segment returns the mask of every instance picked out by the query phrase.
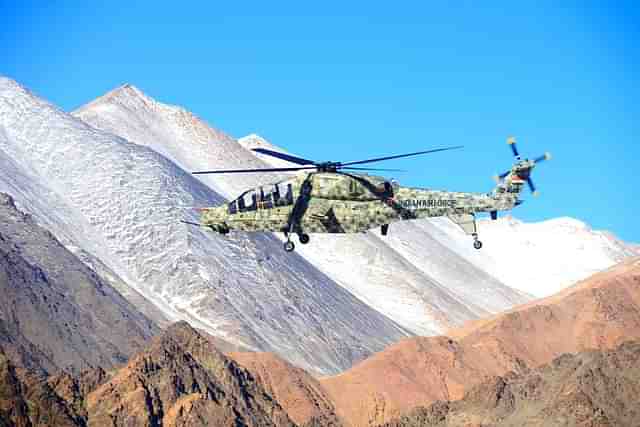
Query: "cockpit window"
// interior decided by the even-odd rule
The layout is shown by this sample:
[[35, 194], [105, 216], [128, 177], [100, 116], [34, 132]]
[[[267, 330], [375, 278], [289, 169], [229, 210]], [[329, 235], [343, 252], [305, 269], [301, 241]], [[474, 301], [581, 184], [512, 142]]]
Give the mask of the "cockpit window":
[[277, 184], [261, 186], [256, 189], [248, 190], [236, 199], [228, 204], [228, 213], [233, 214], [240, 212], [254, 211], [258, 209], [269, 209], [275, 207], [293, 205], [293, 186], [291, 182], [282, 182]]

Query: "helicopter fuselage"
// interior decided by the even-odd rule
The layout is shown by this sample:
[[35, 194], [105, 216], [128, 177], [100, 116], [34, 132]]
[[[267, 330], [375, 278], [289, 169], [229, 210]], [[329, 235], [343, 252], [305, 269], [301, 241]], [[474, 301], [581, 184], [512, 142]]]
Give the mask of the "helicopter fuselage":
[[[245, 232], [262, 231], [293, 233], [359, 233], [398, 221], [431, 217], [448, 216], [465, 229], [463, 224], [472, 221], [476, 213], [509, 210], [517, 204], [517, 192], [484, 193], [456, 192], [404, 187], [380, 177], [366, 175], [339, 173], [306, 173], [284, 182], [247, 191], [226, 206], [204, 209], [201, 223], [220, 233], [236, 230]], [[475, 225], [469, 234], [475, 233]]]

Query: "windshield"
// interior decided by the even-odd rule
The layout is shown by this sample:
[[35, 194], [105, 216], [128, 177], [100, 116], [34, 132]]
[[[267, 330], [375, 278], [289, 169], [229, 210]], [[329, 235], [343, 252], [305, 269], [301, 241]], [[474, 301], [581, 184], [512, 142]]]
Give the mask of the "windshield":
[[228, 204], [228, 213], [233, 214], [239, 212], [254, 211], [258, 209], [267, 209], [275, 207], [293, 205], [293, 183], [285, 181], [279, 183], [263, 186], [246, 191], [236, 199], [232, 201]]

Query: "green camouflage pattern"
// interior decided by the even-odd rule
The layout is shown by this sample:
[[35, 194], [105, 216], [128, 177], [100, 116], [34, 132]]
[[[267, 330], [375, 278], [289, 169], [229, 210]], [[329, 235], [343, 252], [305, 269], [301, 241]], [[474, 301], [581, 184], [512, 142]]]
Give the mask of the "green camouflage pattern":
[[[233, 230], [248, 232], [263, 231], [294, 233], [357, 233], [397, 221], [431, 217], [448, 216], [469, 234], [475, 234], [475, 214], [482, 212], [493, 212], [509, 210], [518, 204], [518, 197], [523, 187], [524, 181], [519, 175], [517, 164], [508, 176], [491, 192], [486, 194], [480, 193], [458, 192], [402, 187], [381, 177], [340, 172], [316, 172], [300, 174], [285, 183], [291, 184], [294, 202], [284, 206], [275, 206], [257, 200], [255, 208], [231, 213], [228, 205], [218, 207], [201, 209], [201, 224], [223, 234]], [[261, 194], [267, 185], [249, 194]], [[533, 165], [526, 165], [529, 170]]]

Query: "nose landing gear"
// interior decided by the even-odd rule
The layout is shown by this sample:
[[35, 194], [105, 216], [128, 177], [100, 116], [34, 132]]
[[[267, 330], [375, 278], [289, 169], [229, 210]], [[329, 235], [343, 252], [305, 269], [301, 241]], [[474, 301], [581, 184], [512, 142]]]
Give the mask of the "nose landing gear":
[[287, 240], [284, 244], [284, 250], [287, 252], [291, 252], [295, 249], [295, 245], [294, 244], [291, 240]]

